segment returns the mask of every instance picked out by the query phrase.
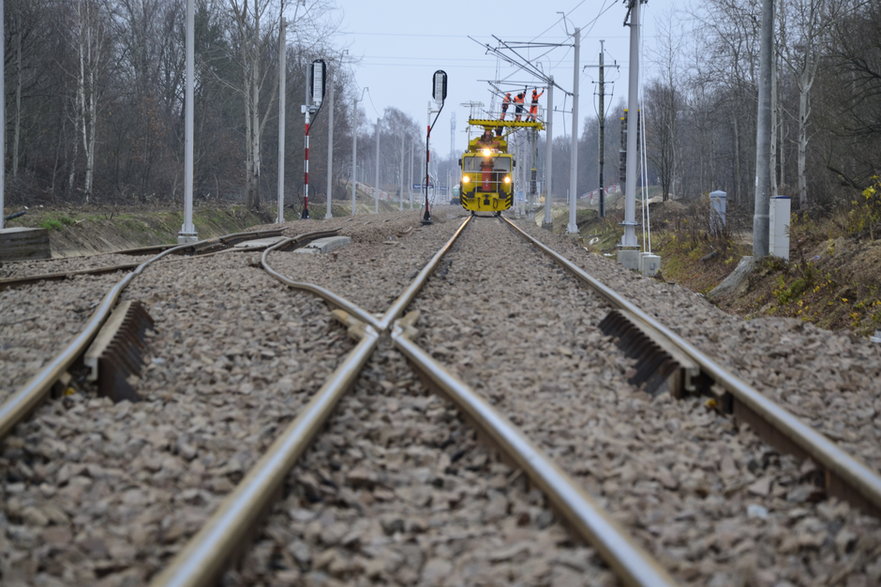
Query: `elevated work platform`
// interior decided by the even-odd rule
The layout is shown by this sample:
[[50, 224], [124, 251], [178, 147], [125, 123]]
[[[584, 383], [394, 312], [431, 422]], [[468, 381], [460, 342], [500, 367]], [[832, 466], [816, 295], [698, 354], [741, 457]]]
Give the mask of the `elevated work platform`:
[[534, 128], [538, 130], [544, 130], [544, 126], [541, 120], [532, 121], [520, 120], [522, 121], [509, 120], [487, 119], [479, 119], [471, 118], [469, 120], [469, 124], [477, 126], [491, 127], [520, 128]]

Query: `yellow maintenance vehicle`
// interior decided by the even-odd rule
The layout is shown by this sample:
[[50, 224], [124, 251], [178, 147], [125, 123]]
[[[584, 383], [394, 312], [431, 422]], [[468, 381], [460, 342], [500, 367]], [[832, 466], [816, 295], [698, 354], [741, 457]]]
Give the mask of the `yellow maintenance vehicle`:
[[513, 155], [508, 152], [507, 137], [520, 127], [542, 129], [542, 123], [535, 121], [522, 121], [470, 118], [469, 125], [483, 127], [484, 131], [482, 135], [469, 140], [467, 149], [459, 160], [461, 171], [460, 190], [460, 202], [463, 208], [474, 214], [478, 212], [492, 212], [498, 215], [514, 206], [514, 171], [516, 163]]

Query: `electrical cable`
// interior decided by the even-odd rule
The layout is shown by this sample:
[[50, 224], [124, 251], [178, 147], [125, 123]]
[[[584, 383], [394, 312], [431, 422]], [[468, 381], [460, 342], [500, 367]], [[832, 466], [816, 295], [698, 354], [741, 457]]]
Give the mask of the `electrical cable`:
[[378, 110], [372, 100], [372, 95], [369, 89], [369, 87], [365, 88], [365, 89], [368, 96], [368, 101], [370, 102], [371, 106], [377, 117], [378, 118], [382, 117], [381, 116]]
[[581, 1], [555, 21], [546, 29], [537, 35], [528, 42], [533, 42], [542, 36], [556, 26], [561, 20], [565, 20], [567, 16], [576, 10], [588, 0], [581, 0]]
[[600, 10], [596, 17], [581, 28], [581, 29], [586, 31], [585, 37], [589, 36], [593, 28], [601, 17], [612, 8], [616, 5], [613, 3], [606, 6], [606, 0], [604, 0], [603, 4], [600, 8]]

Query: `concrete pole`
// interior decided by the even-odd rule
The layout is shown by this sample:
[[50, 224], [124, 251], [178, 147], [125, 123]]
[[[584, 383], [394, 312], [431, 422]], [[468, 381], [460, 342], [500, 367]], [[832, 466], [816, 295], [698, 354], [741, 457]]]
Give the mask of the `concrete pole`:
[[357, 165], [357, 154], [358, 114], [358, 99], [354, 101], [353, 116], [352, 141], [352, 159], [351, 182], [351, 214], [353, 217], [356, 213]]
[[548, 92], [546, 125], [546, 146], [545, 169], [545, 200], [543, 226], [547, 228], [552, 226], [551, 202], [552, 196], [552, 172], [553, 168], [552, 164], [553, 148], [553, 128], [554, 104], [553, 100], [554, 94], [554, 83], [553, 76], [548, 77]]
[[399, 198], [399, 210], [403, 211], [404, 207], [404, 193], [405, 150], [405, 138], [403, 135], [401, 138], [401, 154], [400, 165]]
[[760, 61], [756, 141], [756, 171], [753, 228], [753, 254], [757, 259], [769, 254], [769, 212], [770, 164], [771, 74], [771, 64], [773, 49], [774, 0], [763, 0], [762, 21], [760, 35]]
[[194, 108], [193, 104], [194, 96], [194, 0], [187, 0], [186, 13], [186, 55], [185, 60], [186, 68], [185, 107], [185, 138], [184, 217], [182, 226], [178, 236], [178, 242], [182, 244], [197, 241], [198, 237], [193, 222], [193, 144]]
[[605, 217], [604, 188], [604, 152], [605, 130], [604, 75], [604, 41], [601, 40], [601, 50], [599, 56], [599, 137], [598, 153], [599, 187], [599, 218]]
[[[5, 134], [6, 122], [5, 99], [0, 99], [0, 229], [5, 228]], [[4, 0], [0, 0], [0, 98], [5, 97], [5, 13]]]
[[278, 174], [277, 197], [277, 212], [276, 223], [284, 223], [284, 187], [285, 165], [285, 121], [286, 109], [285, 105], [286, 93], [286, 23], [283, 16], [280, 20], [279, 45], [279, 99], [278, 148]]
[[325, 219], [329, 219], [333, 217], [332, 212], [333, 163], [333, 145], [334, 123], [334, 86], [333, 82], [334, 72], [332, 71], [328, 74], [329, 90], [328, 136], [327, 164], [326, 210]]
[[379, 174], [380, 164], [379, 166], [380, 149], [379, 118], [377, 118], [375, 130], [376, 138], [376, 147], [375, 152], [376, 156], [375, 167], [374, 195], [375, 205], [375, 213], [379, 214]]
[[449, 195], [448, 202], [452, 198], [454, 183], [454, 177], [455, 173], [453, 170], [453, 162], [456, 161], [455, 150], [455, 141], [456, 119], [455, 111], [451, 115], [451, 125], [450, 129], [451, 133], [450, 152], [450, 165], [448, 168], [448, 185]]
[[578, 234], [578, 229], [576, 219], [577, 195], [577, 174], [578, 152], [579, 120], [579, 97], [580, 59], [580, 30], [577, 26], [574, 30], [574, 63], [572, 129], [570, 161], [569, 220], [567, 227], [567, 234]]
[[409, 176], [410, 180], [408, 184], [409, 186], [408, 192], [409, 194], [409, 208], [412, 210], [414, 206], [413, 193], [412, 184], [413, 186], [414, 172], [415, 146], [415, 142], [412, 136], [410, 138], [410, 171]]
[[365, 91], [367, 91], [367, 86], [361, 90], [360, 97], [356, 98], [354, 102], [353, 113], [352, 144], [352, 159], [351, 204], [352, 208], [351, 212], [353, 216], [356, 214], [357, 164], [357, 140], [359, 115], [358, 104], [363, 97]]
[[638, 248], [638, 244], [635, 229], [637, 225], [635, 218], [635, 194], [636, 190], [638, 158], [637, 153], [638, 121], [639, 45], [639, 14], [641, 0], [633, 0], [631, 9], [630, 34], [630, 52], [627, 123], [627, 147], [625, 201], [624, 233], [620, 245], [622, 249]]
[[[0, 229], [5, 228], [5, 130], [6, 126], [5, 99], [0, 99]], [[4, 0], [0, 0], [0, 97], [5, 97], [5, 22], [4, 18], [5, 14]]]

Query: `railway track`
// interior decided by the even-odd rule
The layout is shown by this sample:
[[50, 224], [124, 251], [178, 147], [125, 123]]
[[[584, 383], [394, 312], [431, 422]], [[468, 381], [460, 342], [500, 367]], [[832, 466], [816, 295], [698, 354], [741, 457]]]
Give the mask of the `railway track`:
[[[284, 254], [274, 277], [347, 310], [343, 319], [361, 342], [280, 436], [272, 449], [239, 485], [202, 532], [154, 582], [158, 584], [192, 584], [216, 579], [237, 547], [237, 535], [246, 534], [287, 476], [286, 501], [276, 507], [242, 570], [229, 573], [226, 580], [368, 579], [406, 582], [499, 575], [516, 581], [525, 565], [538, 570], [539, 583], [567, 571], [591, 583], [611, 579], [598, 563], [599, 554], [627, 584], [654, 584], [671, 581], [703, 582], [751, 577], [834, 577], [848, 568], [872, 577], [871, 558], [880, 548], [863, 534], [877, 530], [876, 521], [836, 502], [818, 513], [807, 507], [823, 493], [812, 484], [818, 470], [779, 454], [693, 398], [676, 402], [661, 394], [654, 399], [628, 382], [636, 368], [596, 326], [610, 309], [608, 295], [590, 293], [539, 254], [522, 248], [524, 241], [496, 222], [479, 219], [461, 228], [461, 241], [436, 254], [425, 268], [411, 258], [404, 266], [384, 267], [381, 250], [437, 240], [438, 228], [392, 234], [386, 230], [329, 260]], [[543, 489], [592, 550], [585, 550], [554, 525], [517, 473], [478, 450], [448, 407], [425, 395], [390, 344], [420, 367], [421, 376], [462, 406], [470, 420], [484, 421], [481, 435], [508, 446], [508, 458], [529, 470], [533, 484]], [[342, 416], [331, 419], [328, 435], [317, 435], [316, 448], [305, 448], [335, 404], [353, 386], [353, 395], [341, 401]], [[460, 513], [481, 512], [488, 507], [499, 516], [482, 527], [461, 521]], [[486, 470], [481, 481], [457, 476], [460, 459], [476, 459], [480, 465], [461, 467], [465, 471]], [[422, 294], [419, 283], [400, 288], [401, 274], [429, 278]], [[855, 492], [871, 503], [874, 474], [868, 469], [868, 496], [858, 480]], [[425, 438], [425, 454], [409, 455], [411, 437]], [[543, 304], [536, 292], [551, 288], [556, 304]], [[538, 472], [548, 467], [563, 480], [559, 486]], [[828, 553], [817, 547], [831, 541], [848, 552]], [[414, 477], [401, 474], [402, 461], [420, 472]], [[469, 528], [451, 538], [444, 524]], [[796, 550], [805, 560], [792, 564], [785, 555]], [[411, 509], [394, 514], [396, 501], [408, 502]], [[782, 535], [787, 528], [800, 538], [792, 545]], [[799, 522], [814, 533], [804, 545]], [[458, 487], [453, 503], [443, 487]], [[836, 471], [836, 479], [853, 482], [853, 478]], [[369, 269], [353, 276], [354, 263]], [[731, 549], [746, 562], [732, 563]], [[541, 456], [551, 455], [565, 473]], [[405, 309], [419, 310], [401, 321]], [[522, 425], [526, 435], [505, 423]], [[431, 508], [435, 498], [448, 506]], [[526, 457], [515, 446], [534, 451]], [[230, 531], [233, 517], [241, 530]], [[304, 460], [287, 474], [301, 454]], [[388, 430], [400, 423], [401, 433]], [[723, 392], [714, 401], [727, 401]]]

